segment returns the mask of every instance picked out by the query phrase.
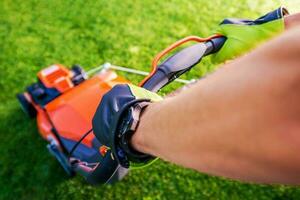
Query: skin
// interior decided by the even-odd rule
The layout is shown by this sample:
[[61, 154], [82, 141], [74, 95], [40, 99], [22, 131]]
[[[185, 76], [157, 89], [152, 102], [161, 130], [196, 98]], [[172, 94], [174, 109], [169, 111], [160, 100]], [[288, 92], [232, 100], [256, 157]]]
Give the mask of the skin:
[[298, 13], [291, 15], [287, 15], [284, 20], [285, 24], [285, 27], [287, 30], [292, 28], [298, 25], [299, 25], [300, 19], [300, 13]]
[[300, 184], [300, 109], [299, 105], [300, 99], [300, 13], [289, 17], [285, 21], [287, 30], [280, 36], [266, 43], [250, 53], [231, 62], [226, 64], [220, 69], [173, 97], [168, 98], [158, 103], [154, 103], [147, 107], [141, 118], [139, 126], [130, 143], [136, 150], [156, 156], [168, 161], [209, 174], [250, 182], [267, 183]]

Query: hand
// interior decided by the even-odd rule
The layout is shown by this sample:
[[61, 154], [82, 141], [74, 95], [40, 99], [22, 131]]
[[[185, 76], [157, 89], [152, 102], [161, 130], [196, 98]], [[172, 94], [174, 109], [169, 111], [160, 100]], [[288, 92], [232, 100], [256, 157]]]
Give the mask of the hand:
[[138, 125], [140, 115], [145, 107], [150, 103], [162, 100], [162, 98], [157, 94], [136, 86], [129, 84], [121, 84], [115, 86], [108, 92], [104, 95], [99, 106], [98, 107], [92, 121], [93, 129], [95, 136], [100, 142], [108, 147], [110, 147], [114, 156], [123, 167], [129, 167], [129, 161], [144, 164], [153, 159], [153, 157], [136, 151], [130, 146], [129, 142]]
[[221, 23], [216, 32], [218, 34], [224, 35], [228, 38], [225, 43], [218, 53], [214, 54], [212, 58], [213, 62], [217, 63], [232, 59], [256, 47], [260, 43], [269, 39], [279, 34], [283, 31], [285, 27], [284, 18], [285, 15], [288, 15], [288, 12], [285, 8], [281, 7], [253, 21], [252, 20], [238, 19], [226, 19]]

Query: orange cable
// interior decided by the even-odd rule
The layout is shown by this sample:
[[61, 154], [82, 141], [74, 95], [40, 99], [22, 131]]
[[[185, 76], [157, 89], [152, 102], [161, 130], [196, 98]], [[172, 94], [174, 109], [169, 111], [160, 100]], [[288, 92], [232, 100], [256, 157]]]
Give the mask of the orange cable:
[[189, 36], [177, 41], [166, 48], [155, 56], [152, 62], [152, 67], [151, 71], [148, 76], [145, 77], [139, 84], [139, 86], [143, 86], [147, 80], [149, 80], [152, 75], [156, 72], [158, 63], [160, 59], [168, 53], [176, 48], [181, 45], [190, 41], [201, 42], [205, 42], [215, 38], [222, 37], [222, 35], [216, 34], [205, 38], [203, 38], [196, 36]]

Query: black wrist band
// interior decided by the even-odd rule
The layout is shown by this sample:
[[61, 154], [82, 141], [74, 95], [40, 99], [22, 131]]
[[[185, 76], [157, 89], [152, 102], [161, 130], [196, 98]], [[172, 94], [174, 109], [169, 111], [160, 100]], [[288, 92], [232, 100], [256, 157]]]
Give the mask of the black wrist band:
[[141, 101], [143, 102], [138, 102], [130, 107], [127, 111], [123, 116], [121, 121], [120, 121], [118, 130], [120, 130], [118, 134], [117, 135], [117, 147], [116, 152], [120, 165], [127, 168], [129, 167], [129, 163], [130, 161], [136, 163], [145, 163], [153, 159], [154, 157], [150, 155], [142, 153], [136, 150], [130, 145], [130, 141], [133, 135], [138, 127], [141, 115], [144, 110], [150, 103], [149, 101]]

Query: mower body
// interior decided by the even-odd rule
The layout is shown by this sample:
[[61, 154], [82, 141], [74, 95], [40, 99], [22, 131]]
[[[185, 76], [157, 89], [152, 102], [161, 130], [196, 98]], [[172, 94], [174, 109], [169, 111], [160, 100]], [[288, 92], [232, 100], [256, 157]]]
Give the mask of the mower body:
[[99, 163], [106, 156], [107, 148], [96, 139], [92, 133], [85, 137], [80, 143], [72, 154], [68, 155], [73, 147], [82, 137], [82, 136], [92, 128], [92, 118], [101, 99], [104, 94], [111, 89], [114, 85], [122, 83], [129, 83], [128, 81], [120, 77], [113, 70], [103, 70], [92, 77], [88, 79], [84, 71], [78, 66], [74, 66], [71, 70], [61, 65], [57, 64], [41, 70], [38, 74], [38, 82], [27, 87], [26, 93], [18, 94], [18, 98], [24, 111], [31, 117], [36, 117], [38, 129], [41, 136], [49, 142], [48, 149], [58, 160], [65, 170], [71, 175], [74, 171], [71, 167], [68, 161], [70, 156], [74, 159], [81, 162], [94, 163]]

